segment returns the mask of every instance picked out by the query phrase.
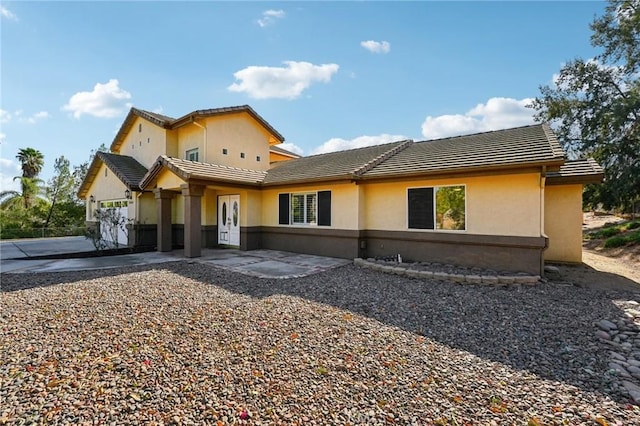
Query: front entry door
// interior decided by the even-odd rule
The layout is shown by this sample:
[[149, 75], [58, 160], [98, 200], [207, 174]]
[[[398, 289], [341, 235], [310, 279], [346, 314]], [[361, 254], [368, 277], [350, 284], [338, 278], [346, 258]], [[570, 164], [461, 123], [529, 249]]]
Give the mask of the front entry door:
[[237, 246], [240, 246], [240, 214], [239, 207], [240, 195], [226, 195], [218, 197], [218, 244]]

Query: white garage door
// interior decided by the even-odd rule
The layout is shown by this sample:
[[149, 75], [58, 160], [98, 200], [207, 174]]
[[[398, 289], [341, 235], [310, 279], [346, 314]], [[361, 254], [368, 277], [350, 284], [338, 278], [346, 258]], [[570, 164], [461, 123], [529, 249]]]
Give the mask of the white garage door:
[[[100, 201], [100, 208], [103, 212], [103, 216], [100, 221], [100, 229], [103, 240], [111, 246], [126, 246], [128, 242], [128, 238], [126, 230], [126, 225], [128, 222], [128, 200], [119, 200], [115, 201]], [[113, 239], [117, 237], [117, 242]], [[117, 221], [120, 225], [116, 225]]]

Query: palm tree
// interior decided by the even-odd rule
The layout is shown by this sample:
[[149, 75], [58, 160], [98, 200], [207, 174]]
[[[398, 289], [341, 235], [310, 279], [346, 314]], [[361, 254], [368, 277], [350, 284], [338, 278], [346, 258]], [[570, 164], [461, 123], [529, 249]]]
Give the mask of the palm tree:
[[31, 208], [34, 204], [34, 200], [39, 198], [44, 198], [44, 194], [43, 181], [39, 179], [16, 176], [14, 180], [20, 179], [21, 191], [9, 190], [0, 192], [0, 209], [14, 209], [21, 205], [26, 209]]
[[31, 178], [36, 178], [42, 169], [44, 165], [44, 158], [43, 154], [39, 151], [33, 148], [22, 148], [15, 157], [20, 161], [22, 170], [22, 177]]

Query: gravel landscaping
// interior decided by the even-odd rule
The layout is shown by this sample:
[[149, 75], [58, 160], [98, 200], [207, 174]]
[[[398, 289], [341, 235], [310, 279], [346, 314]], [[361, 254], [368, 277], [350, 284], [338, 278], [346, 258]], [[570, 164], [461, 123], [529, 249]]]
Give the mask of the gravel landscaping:
[[351, 265], [302, 278], [282, 280], [255, 278], [197, 263], [181, 262], [98, 271], [31, 274], [0, 274], [0, 424], [267, 424], [566, 425], [640, 425], [640, 409], [631, 402], [610, 364], [610, 347], [595, 335], [600, 321], [623, 319], [622, 305], [638, 295], [547, 283], [530, 286], [492, 287], [415, 279], [364, 269]]

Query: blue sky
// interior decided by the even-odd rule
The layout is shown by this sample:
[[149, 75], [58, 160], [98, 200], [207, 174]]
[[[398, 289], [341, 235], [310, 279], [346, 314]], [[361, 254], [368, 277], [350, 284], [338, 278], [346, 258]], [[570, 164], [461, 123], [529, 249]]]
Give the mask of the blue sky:
[[530, 124], [532, 112], [523, 106], [539, 94], [539, 85], [549, 84], [564, 62], [577, 57], [590, 58], [599, 53], [591, 47], [589, 23], [604, 12], [605, 2], [241, 2], [41, 2], [1, 1], [0, 190], [17, 188], [11, 178], [21, 174], [15, 156], [20, 148], [33, 147], [45, 154], [45, 167], [40, 177], [46, 180], [52, 177], [54, 159], [64, 154], [74, 166], [88, 160], [91, 150], [103, 144], [110, 145], [130, 106], [178, 117], [197, 109], [249, 104], [286, 138], [286, 147], [306, 155], [405, 139], [421, 140]]

